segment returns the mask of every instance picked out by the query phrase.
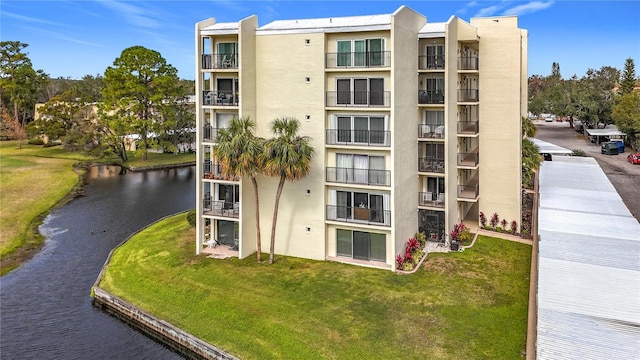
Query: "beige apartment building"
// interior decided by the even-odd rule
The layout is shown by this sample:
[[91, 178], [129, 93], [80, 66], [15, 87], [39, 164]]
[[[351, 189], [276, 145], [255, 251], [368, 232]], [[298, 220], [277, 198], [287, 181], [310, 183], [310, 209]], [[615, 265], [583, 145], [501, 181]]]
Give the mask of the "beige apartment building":
[[[224, 179], [212, 151], [216, 143], [216, 133], [234, 117], [249, 117], [257, 123], [256, 135], [271, 138], [269, 123], [278, 117], [296, 117], [301, 123], [300, 134], [311, 137], [315, 153], [309, 175], [301, 181], [286, 183], [280, 200], [275, 248], [275, 254], [321, 260], [333, 260], [395, 271], [395, 257], [404, 252], [405, 242], [419, 230], [432, 240], [444, 241], [457, 222], [477, 227], [480, 211], [516, 221], [521, 221], [521, 118], [527, 114], [527, 31], [519, 28], [516, 16], [471, 19], [468, 23], [454, 16], [445, 22], [432, 23], [424, 16], [402, 5], [394, 14], [275, 21], [260, 27], [256, 15], [233, 23], [217, 23], [212, 18], [195, 24], [197, 117], [197, 223], [196, 254], [213, 252], [211, 240], [231, 248], [242, 259], [256, 252], [255, 203], [250, 179]], [[263, 251], [267, 253], [278, 178], [258, 177]]]

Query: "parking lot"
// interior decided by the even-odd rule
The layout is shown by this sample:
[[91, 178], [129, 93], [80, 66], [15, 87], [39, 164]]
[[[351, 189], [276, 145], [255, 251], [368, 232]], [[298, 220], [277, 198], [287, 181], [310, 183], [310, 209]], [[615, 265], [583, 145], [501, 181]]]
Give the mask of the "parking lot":
[[625, 148], [625, 152], [618, 155], [604, 155], [600, 153], [600, 146], [591, 142], [583, 135], [570, 128], [568, 122], [546, 122], [543, 120], [534, 120], [533, 122], [539, 131], [535, 138], [572, 150], [577, 149], [584, 151], [586, 155], [595, 159], [616, 189], [625, 204], [635, 218], [640, 221], [640, 165], [633, 165], [626, 160], [630, 150], [629, 148]]

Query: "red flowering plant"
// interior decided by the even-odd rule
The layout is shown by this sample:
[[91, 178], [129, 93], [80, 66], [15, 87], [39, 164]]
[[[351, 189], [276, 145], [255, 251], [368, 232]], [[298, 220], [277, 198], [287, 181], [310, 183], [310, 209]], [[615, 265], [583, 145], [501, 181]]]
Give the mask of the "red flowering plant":
[[[405, 251], [403, 255], [398, 255], [396, 258], [396, 268], [399, 270], [409, 271], [414, 269], [417, 264], [424, 254], [423, 248], [424, 244], [420, 237], [416, 233], [416, 236], [407, 240], [405, 247]], [[425, 240], [426, 242], [426, 237], [422, 236]]]
[[516, 234], [518, 229], [517, 221], [513, 220], [510, 225], [510, 229], [512, 234]]
[[486, 228], [487, 221], [486, 214], [485, 216], [484, 212], [480, 212], [479, 217], [480, 217], [480, 221], [482, 228]]
[[464, 245], [468, 245], [472, 240], [473, 236], [468, 228], [462, 223], [454, 225], [454, 229], [451, 231], [450, 236], [451, 241], [456, 241], [460, 242]]
[[494, 213], [491, 218], [490, 223], [490, 227], [493, 229], [495, 229], [499, 222], [499, 215], [496, 213]]

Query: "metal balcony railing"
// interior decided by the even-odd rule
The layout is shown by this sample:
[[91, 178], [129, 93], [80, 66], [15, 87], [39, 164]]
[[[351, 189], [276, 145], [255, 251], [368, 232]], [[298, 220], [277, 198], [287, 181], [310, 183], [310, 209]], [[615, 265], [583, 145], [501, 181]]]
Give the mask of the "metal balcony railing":
[[418, 104], [444, 104], [444, 90], [419, 90], [418, 95]]
[[445, 167], [445, 163], [444, 158], [427, 157], [423, 157], [418, 159], [418, 168], [419, 172], [444, 173]]
[[205, 124], [203, 127], [203, 131], [202, 135], [203, 137], [203, 141], [208, 142], [213, 142], [217, 140], [218, 132], [218, 128], [213, 127], [209, 124]]
[[226, 91], [220, 90], [218, 91], [203, 91], [203, 105], [210, 106], [237, 106], [239, 103], [239, 96], [231, 91]]
[[222, 200], [212, 201], [210, 197], [206, 197], [203, 200], [203, 211], [205, 215], [210, 215], [226, 217], [237, 218], [239, 217], [239, 203], [235, 202], [229, 202]]
[[352, 207], [348, 206], [326, 205], [326, 220], [347, 222], [383, 226], [390, 226], [390, 220], [391, 210], [372, 209], [364, 207]]
[[326, 167], [326, 181], [329, 182], [352, 184], [354, 184], [384, 186], [390, 186], [391, 171], [386, 170], [360, 169], [333, 167]]
[[390, 107], [390, 91], [326, 91], [326, 107]]
[[478, 70], [479, 68], [479, 60], [477, 56], [470, 56], [466, 57], [459, 57], [458, 60], [458, 70]]
[[445, 129], [444, 124], [419, 124], [418, 127], [418, 138], [444, 138]]
[[479, 122], [477, 121], [458, 121], [457, 124], [457, 133], [460, 134], [477, 134], [479, 130]]
[[445, 206], [445, 193], [429, 192], [419, 192], [419, 206], [431, 207], [444, 208]]
[[202, 69], [233, 69], [238, 68], [238, 54], [202, 54]]
[[390, 131], [362, 130], [352, 130], [326, 129], [326, 143], [329, 145], [343, 145], [366, 146], [381, 146], [386, 147], [390, 146]]
[[220, 164], [216, 164], [208, 160], [203, 163], [203, 178], [206, 179], [221, 179], [222, 177], [222, 168]]
[[349, 52], [327, 53], [325, 55], [325, 64], [326, 68], [363, 68], [386, 67], [390, 66], [391, 51], [375, 51], [373, 52]]
[[458, 89], [458, 102], [478, 102], [479, 100], [479, 90], [477, 89]]
[[467, 199], [477, 199], [479, 192], [479, 186], [480, 185], [477, 184], [473, 185], [458, 185], [458, 198]]
[[479, 155], [476, 151], [476, 153], [458, 153], [457, 156], [457, 166], [473, 167], [477, 166], [479, 162]]
[[445, 55], [419, 55], [418, 70], [430, 70], [432, 69], [437, 70], [445, 68]]

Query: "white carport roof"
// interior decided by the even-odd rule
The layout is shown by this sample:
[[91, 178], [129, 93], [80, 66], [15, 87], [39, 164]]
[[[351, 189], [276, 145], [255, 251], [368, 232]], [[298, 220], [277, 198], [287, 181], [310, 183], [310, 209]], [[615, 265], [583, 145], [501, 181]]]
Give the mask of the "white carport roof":
[[585, 129], [588, 135], [593, 136], [626, 136], [626, 133], [620, 131], [616, 129]]
[[573, 153], [573, 151], [545, 141], [535, 138], [529, 138], [533, 143], [539, 147], [539, 153], [543, 154], [545, 153], [550, 154], [554, 154], [567, 155]]
[[592, 157], [557, 157], [552, 162], [542, 162], [540, 173], [539, 239], [538, 268], [537, 359], [640, 359], [640, 224], [631, 214], [602, 170]]

